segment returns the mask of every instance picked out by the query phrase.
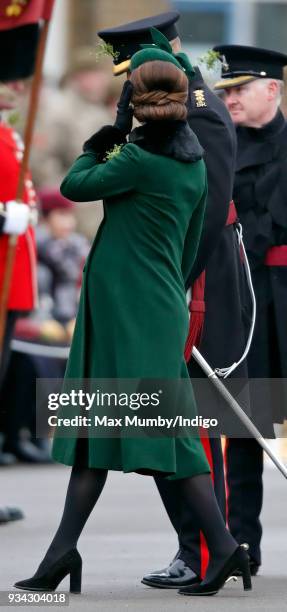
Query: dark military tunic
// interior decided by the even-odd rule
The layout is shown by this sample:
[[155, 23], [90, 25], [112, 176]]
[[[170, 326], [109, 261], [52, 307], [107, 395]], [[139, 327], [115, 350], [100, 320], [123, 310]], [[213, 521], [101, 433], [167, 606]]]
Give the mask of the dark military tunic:
[[[287, 299], [286, 266], [266, 266], [265, 260], [270, 247], [287, 245], [287, 128], [283, 115], [279, 111], [274, 119], [261, 129], [242, 127], [237, 128], [238, 142], [238, 152], [234, 194], [234, 198], [244, 233], [244, 240], [250, 265], [257, 304], [256, 326], [252, 344], [248, 356], [248, 370], [250, 378], [286, 377], [287, 369], [286, 357], [287, 335]], [[260, 546], [262, 531], [260, 516], [263, 500], [263, 452], [257, 441], [252, 439], [230, 439], [227, 448], [227, 478], [230, 491], [228, 509], [228, 520], [231, 533], [239, 543], [248, 542], [251, 560], [257, 565], [261, 565], [261, 553]], [[286, 408], [283, 384], [281, 389], [277, 388], [274, 396], [274, 386], [258, 381], [255, 389], [254, 382], [250, 388], [252, 415], [262, 434], [267, 437], [273, 437], [273, 422], [282, 422]]]
[[[250, 319], [250, 313], [247, 305], [246, 282], [234, 225], [225, 227], [232, 195], [236, 157], [236, 132], [229, 114], [221, 100], [211, 91], [203, 80], [200, 72], [196, 68], [196, 77], [190, 84], [188, 107], [188, 120], [205, 151], [204, 159], [207, 167], [208, 183], [208, 198], [203, 230], [196, 261], [187, 285], [189, 287], [202, 271], [206, 269], [205, 304], [206, 308], [202, 339], [199, 349], [211, 367], [227, 367], [240, 358], [244, 350]], [[201, 376], [200, 372], [191, 359], [190, 370], [192, 376]], [[234, 375], [242, 377], [246, 375], [246, 364], [242, 364]]]
[[[234, 198], [244, 231], [244, 239], [250, 264], [257, 304], [257, 317], [253, 341], [248, 357], [249, 378], [282, 378], [287, 376], [287, 268], [282, 259], [281, 265], [268, 265], [268, 256], [271, 247], [287, 245], [287, 124], [280, 110], [273, 120], [261, 129], [242, 127], [238, 127], [238, 153], [234, 194]], [[268, 412], [275, 422], [281, 422], [286, 414], [286, 401], [281, 401], [282, 409], [278, 408], [278, 402], [262, 403], [262, 409]], [[274, 410], [271, 416], [271, 404]]]

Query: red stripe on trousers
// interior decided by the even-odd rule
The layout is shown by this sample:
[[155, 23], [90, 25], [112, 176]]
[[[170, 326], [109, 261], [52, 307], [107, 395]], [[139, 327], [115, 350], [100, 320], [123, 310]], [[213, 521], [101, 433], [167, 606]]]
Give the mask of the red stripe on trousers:
[[229, 440], [227, 437], [225, 440], [225, 445], [223, 457], [224, 465], [225, 482], [226, 496], [226, 521], [227, 527], [229, 524], [229, 489], [227, 475], [227, 462], [228, 464], [227, 456], [227, 452], [229, 444]]
[[[213, 459], [211, 450], [210, 441], [206, 434], [206, 430], [200, 427], [200, 436], [201, 440], [208, 462], [211, 469], [211, 476], [214, 485], [214, 472]], [[201, 576], [203, 579], [208, 565], [209, 559], [209, 553], [205, 538], [202, 532], [200, 532], [200, 548], [201, 570]]]

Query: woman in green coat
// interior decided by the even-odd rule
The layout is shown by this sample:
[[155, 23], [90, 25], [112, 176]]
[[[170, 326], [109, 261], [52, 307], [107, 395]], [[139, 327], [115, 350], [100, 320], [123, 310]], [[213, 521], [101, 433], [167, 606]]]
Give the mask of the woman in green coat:
[[[200, 145], [186, 122], [187, 78], [178, 60], [167, 52], [152, 48], [133, 55], [131, 78], [124, 86], [115, 127], [107, 126], [85, 143], [84, 152], [75, 162], [61, 187], [63, 195], [75, 201], [104, 200], [105, 216], [86, 262], [79, 309], [65, 379], [106, 379], [150, 381], [154, 379], [174, 382], [177, 390], [171, 397], [177, 397], [173, 415], [182, 413], [187, 404], [190, 418], [196, 415], [195, 403], [184, 357], [184, 350], [189, 321], [184, 284], [195, 258], [203, 221], [207, 189], [205, 168]], [[32, 578], [16, 583], [19, 588], [53, 590], [66, 574], [70, 574], [72, 592], [81, 590], [81, 559], [76, 547], [78, 537], [103, 488], [109, 469], [159, 475], [180, 480], [184, 499], [198, 517], [198, 521], [208, 543], [211, 559], [205, 579], [201, 584], [191, 587], [188, 594], [210, 594], [216, 592], [235, 568], [242, 568], [246, 588], [250, 587], [247, 555], [237, 544], [226, 529], [215, 499], [208, 464], [199, 438], [195, 436], [177, 437], [155, 436], [127, 437], [120, 434], [116, 437], [62, 437], [58, 430], [53, 442], [52, 454], [55, 460], [73, 466], [63, 516], [58, 530], [38, 570]], [[134, 115], [143, 125], [132, 132], [128, 143], [124, 144], [131, 122], [130, 97], [134, 107]], [[117, 146], [113, 155], [106, 154], [113, 144]], [[71, 405], [64, 413], [71, 415]], [[185, 384], [176, 386], [183, 379]], [[193, 246], [187, 251], [186, 244]]]

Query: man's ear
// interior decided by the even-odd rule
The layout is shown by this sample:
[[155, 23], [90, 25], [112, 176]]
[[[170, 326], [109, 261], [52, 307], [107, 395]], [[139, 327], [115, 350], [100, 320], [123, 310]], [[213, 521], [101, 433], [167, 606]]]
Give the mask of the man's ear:
[[268, 98], [270, 101], [273, 100], [279, 96], [280, 90], [278, 82], [275, 80], [270, 80], [270, 81], [268, 84]]
[[181, 45], [181, 41], [179, 36], [178, 36], [170, 41], [169, 41], [173, 51], [173, 53], [178, 53], [180, 52], [182, 48]]

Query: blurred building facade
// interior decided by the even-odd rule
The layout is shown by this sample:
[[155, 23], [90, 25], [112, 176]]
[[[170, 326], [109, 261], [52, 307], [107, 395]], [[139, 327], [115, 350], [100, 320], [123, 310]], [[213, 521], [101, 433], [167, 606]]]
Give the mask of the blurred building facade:
[[[287, 17], [287, 0], [157, 0], [156, 4], [153, 0], [80, 0], [56, 0], [55, 9], [48, 51], [47, 68], [51, 71], [57, 71], [62, 62], [67, 60], [70, 49], [83, 45], [93, 45], [97, 43], [97, 29], [141, 18], [167, 10], [176, 9], [183, 15], [179, 23], [180, 33], [186, 45], [194, 48], [199, 47], [210, 48], [213, 44], [228, 43], [249, 44], [270, 48], [287, 53], [287, 39], [286, 35]], [[58, 54], [59, 63], [51, 60]], [[59, 57], [59, 53], [63, 52], [64, 57]]]
[[[182, 17], [179, 23], [179, 30], [186, 51], [191, 53], [193, 57], [199, 57], [215, 44], [241, 44], [269, 48], [280, 52], [287, 53], [287, 0], [175, 0], [170, 4], [181, 13]], [[287, 116], [287, 67], [285, 73], [285, 91], [282, 104], [283, 110]]]
[[176, 9], [183, 15], [179, 23], [179, 28], [185, 49], [195, 57], [199, 56], [215, 44], [226, 43], [247, 44], [265, 47], [287, 53], [287, 0], [157, 0], [156, 4], [154, 0], [80, 0], [56, 0], [54, 17], [52, 22], [46, 61], [46, 74], [57, 80], [65, 70], [71, 50], [83, 45], [97, 46], [97, 29], [141, 18], [167, 10]]
[[287, 0], [175, 0], [170, 4], [179, 10], [183, 17], [178, 25], [183, 39], [190, 45], [202, 45], [210, 47], [214, 44], [230, 43], [252, 45], [270, 48], [283, 52], [287, 52], [286, 28], [287, 24]]

